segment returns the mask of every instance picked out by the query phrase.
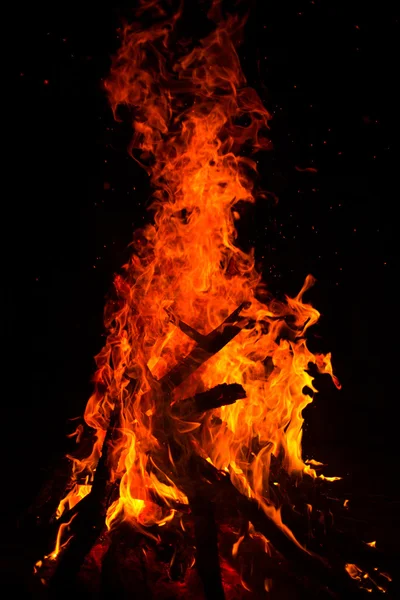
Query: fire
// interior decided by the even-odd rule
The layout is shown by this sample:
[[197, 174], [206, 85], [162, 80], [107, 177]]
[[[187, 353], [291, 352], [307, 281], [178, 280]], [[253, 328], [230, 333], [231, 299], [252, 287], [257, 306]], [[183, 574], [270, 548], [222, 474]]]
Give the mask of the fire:
[[69, 510], [75, 506], [82, 499], [89, 493], [91, 489], [91, 485], [80, 485], [75, 483], [70, 491], [66, 497], [62, 499], [57, 509], [56, 518], [60, 518], [67, 506]]
[[[153, 222], [134, 234], [132, 257], [115, 280], [115, 298], [106, 305], [105, 322], [108, 333], [106, 344], [96, 358], [95, 390], [86, 407], [85, 423], [97, 433], [90, 457], [73, 458], [73, 487], [59, 507], [59, 517], [67, 504], [70, 509], [89, 492], [104, 443], [108, 443], [111, 478], [119, 487], [119, 494], [107, 511], [107, 527], [112, 527], [125, 518], [141, 529], [174, 519], [179, 506], [189, 502], [179, 483], [184, 477], [187, 458], [195, 452], [229, 474], [234, 485], [246, 496], [258, 499], [261, 506], [290, 535], [268, 493], [271, 457], [280, 458], [288, 474], [308, 474], [316, 478], [315, 461], [305, 464], [301, 450], [303, 410], [313, 399], [303, 389], [316, 391], [307, 366], [312, 363], [338, 383], [333, 374], [330, 356], [312, 355], [305, 341], [306, 330], [317, 322], [320, 313], [302, 298], [315, 281], [309, 275], [298, 295], [281, 303], [271, 297], [255, 267], [254, 252], [246, 253], [237, 246], [235, 223], [240, 217], [240, 204], [256, 202], [254, 152], [271, 148], [267, 135], [270, 116], [254, 89], [248, 87], [235, 49], [244, 21], [235, 16], [221, 17], [219, 3], [214, 1], [209, 16], [216, 24], [213, 31], [195, 45], [176, 41], [174, 31], [181, 14], [160, 21], [161, 8], [153, 26], [144, 30], [137, 24], [125, 26], [121, 34], [122, 42], [105, 86], [116, 118], [129, 114], [132, 124], [131, 156], [147, 170], [154, 190], [152, 206]], [[241, 332], [175, 386], [168, 373], [240, 305]], [[221, 384], [241, 384], [246, 397], [201, 414], [187, 416], [178, 412], [182, 400]], [[104, 442], [111, 419], [115, 419], [115, 436]], [[142, 3], [142, 8], [156, 8], [155, 2]]]
[[[71, 535], [66, 539], [62, 539], [65, 538], [65, 533], [68, 532], [68, 529], [76, 515], [74, 514], [69, 520], [68, 522], [61, 524], [58, 530], [54, 550], [50, 554], [45, 556], [44, 559], [56, 560], [58, 556], [62, 550], [68, 543], [72, 536]], [[44, 561], [40, 560], [35, 564], [34, 571], [36, 572], [42, 565]]]

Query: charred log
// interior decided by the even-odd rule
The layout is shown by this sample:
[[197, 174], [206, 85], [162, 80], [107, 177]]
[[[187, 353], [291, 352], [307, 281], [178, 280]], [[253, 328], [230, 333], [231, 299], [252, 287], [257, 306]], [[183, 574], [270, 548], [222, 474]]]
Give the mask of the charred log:
[[238, 384], [221, 384], [205, 392], [199, 393], [191, 398], [187, 398], [177, 403], [173, 407], [173, 412], [182, 415], [193, 415], [224, 406], [233, 404], [238, 400], [246, 397], [246, 393], [243, 387]]
[[240, 315], [241, 311], [249, 307], [249, 302], [244, 302], [223, 321], [217, 328], [201, 339], [201, 343], [196, 345], [190, 353], [164, 376], [158, 382], [163, 392], [168, 394], [201, 366], [205, 362], [217, 353], [235, 337], [248, 324], [248, 320]]
[[84, 502], [79, 503], [77, 512], [72, 522], [73, 537], [59, 556], [56, 570], [52, 578], [50, 586], [51, 592], [56, 596], [67, 589], [74, 589], [78, 573], [86, 557], [95, 543], [104, 526], [105, 516], [114, 487], [110, 482], [110, 476], [108, 460], [108, 453], [110, 446], [119, 417], [118, 407], [116, 406], [111, 417], [110, 425], [105, 438], [102, 451], [95, 474], [91, 490]]
[[201, 495], [198, 495], [190, 501], [194, 524], [196, 548], [196, 566], [204, 588], [204, 592], [206, 600], [224, 600], [225, 596], [222, 584], [218, 545], [218, 532], [214, 514], [214, 508], [212, 502]]

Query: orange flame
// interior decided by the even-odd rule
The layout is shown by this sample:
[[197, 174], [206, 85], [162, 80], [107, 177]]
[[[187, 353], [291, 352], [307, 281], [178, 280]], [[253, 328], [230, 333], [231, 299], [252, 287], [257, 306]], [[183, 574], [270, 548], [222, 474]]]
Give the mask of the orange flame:
[[[68, 529], [76, 515], [75, 513], [68, 522], [61, 524], [58, 530], [55, 547], [53, 551], [48, 555], [44, 557], [47, 559], [55, 560], [64, 547], [68, 544], [72, 536], [71, 534], [66, 540], [63, 540], [65, 533]], [[43, 561], [39, 561], [36, 563], [36, 567], [40, 567]]]
[[[110, 442], [109, 458], [112, 480], [119, 483], [119, 497], [108, 510], [107, 526], [126, 518], [140, 528], [173, 519], [175, 503], [189, 502], [176, 481], [194, 447], [217, 468], [228, 472], [235, 486], [244, 494], [258, 499], [264, 510], [276, 520], [289, 536], [294, 537], [282, 522], [279, 510], [268, 498], [268, 484], [271, 456], [281, 457], [288, 473], [307, 473], [315, 478], [315, 470], [303, 462], [301, 449], [303, 410], [313, 399], [302, 391], [306, 387], [316, 392], [307, 369], [310, 362], [333, 377], [330, 356], [314, 355], [308, 350], [304, 336], [307, 329], [316, 323], [320, 313], [302, 299], [314, 280], [310, 275], [298, 295], [283, 302], [270, 299], [255, 267], [253, 252], [245, 253], [236, 244], [235, 220], [240, 219], [239, 202], [255, 203], [254, 180], [257, 164], [250, 154], [271, 147], [266, 135], [270, 116], [256, 92], [247, 85], [235, 48], [244, 21], [234, 16], [222, 17], [216, 0], [208, 16], [217, 23], [212, 32], [195, 46], [176, 40], [175, 29], [181, 11], [160, 22], [160, 10], [155, 24], [145, 31], [137, 24], [124, 27], [121, 47], [114, 61], [106, 87], [116, 118], [122, 106], [132, 117], [133, 136], [130, 153], [149, 173], [154, 190], [153, 206], [154, 222], [135, 234], [132, 257], [124, 267], [124, 275], [115, 277], [116, 299], [107, 305], [104, 318], [108, 333], [106, 344], [96, 359], [95, 390], [86, 407], [85, 422], [98, 433], [90, 457], [74, 460], [74, 481], [87, 477], [85, 486], [76, 486], [58, 510], [73, 505], [89, 491], [111, 416], [118, 412], [117, 434]], [[180, 320], [204, 336], [217, 327], [243, 302], [249, 303], [241, 313], [248, 326], [173, 391], [173, 403], [223, 383], [243, 385], [247, 398], [188, 419], [172, 416], [169, 402], [159, 382], [197, 344], [179, 328]], [[142, 3], [142, 10], [155, 8], [155, 1]], [[177, 458], [170, 449], [175, 445], [180, 448]], [[154, 500], [155, 496], [163, 500], [163, 509]]]

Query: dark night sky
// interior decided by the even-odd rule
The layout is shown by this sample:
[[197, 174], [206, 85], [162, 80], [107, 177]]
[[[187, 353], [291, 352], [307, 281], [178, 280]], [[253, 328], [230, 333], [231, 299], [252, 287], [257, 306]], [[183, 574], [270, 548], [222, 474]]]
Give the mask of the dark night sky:
[[[340, 393], [323, 380], [321, 392], [307, 412], [306, 451], [334, 466], [335, 474], [351, 473], [356, 484], [395, 493], [396, 482], [389, 474], [394, 462], [396, 436], [397, 372], [397, 217], [398, 104], [395, 54], [400, 22], [383, 2], [368, 10], [364, 2], [258, 0], [252, 9], [240, 55], [246, 75], [274, 115], [270, 133], [275, 149], [259, 158], [261, 185], [280, 196], [277, 207], [261, 203], [247, 215], [244, 231], [263, 263], [267, 281], [274, 292], [296, 294], [309, 271], [319, 280], [309, 297], [322, 314], [321, 324], [310, 343], [333, 351], [335, 369], [344, 386]], [[145, 207], [150, 191], [146, 176], [125, 153], [130, 129], [115, 125], [101, 86], [117, 44], [116, 29], [128, 9], [106, 2], [94, 4], [54, 3], [52, 8], [32, 5], [16, 16], [18, 42], [13, 49], [14, 77], [10, 92], [13, 139], [9, 152], [12, 164], [10, 212], [4, 222], [7, 237], [6, 322], [10, 363], [3, 376], [12, 384], [6, 400], [11, 411], [7, 423], [10, 478], [17, 493], [16, 510], [23, 508], [46, 475], [48, 465], [64, 447], [65, 419], [81, 414], [90, 391], [93, 357], [103, 344], [102, 308], [114, 274], [125, 261], [133, 230], [147, 219]], [[317, 174], [297, 171], [296, 167], [316, 167]]]

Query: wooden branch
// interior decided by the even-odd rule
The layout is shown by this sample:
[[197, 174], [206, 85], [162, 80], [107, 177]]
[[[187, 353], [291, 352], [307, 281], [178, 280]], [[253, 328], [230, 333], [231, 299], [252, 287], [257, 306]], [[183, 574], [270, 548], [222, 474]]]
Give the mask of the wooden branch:
[[176, 326], [181, 329], [182, 332], [192, 339], [201, 346], [205, 345], [206, 341], [206, 336], [200, 333], [189, 325], [184, 322], [177, 317], [170, 309], [165, 309], [169, 317], [171, 322]]
[[205, 362], [210, 358], [217, 353], [237, 335], [247, 324], [249, 321], [239, 315], [241, 311], [249, 307], [249, 302], [244, 302], [223, 321], [220, 326], [201, 339], [201, 343], [198, 343], [188, 355], [174, 367], [163, 377], [157, 382], [161, 387], [161, 391], [168, 394], [201, 366]]
[[218, 532], [214, 514], [214, 508], [211, 501], [200, 495], [196, 495], [190, 502], [194, 525], [196, 552], [196, 567], [203, 584], [205, 596], [206, 600], [224, 600], [225, 596], [222, 584], [218, 545]]
[[165, 509], [170, 510], [174, 510], [178, 512], [188, 514], [190, 511], [189, 505], [170, 499], [166, 500], [157, 494], [156, 490], [148, 490], [150, 499], [153, 503]]
[[99, 459], [90, 493], [79, 503], [77, 513], [71, 525], [73, 537], [59, 555], [57, 567], [50, 583], [51, 594], [56, 598], [67, 590], [74, 591], [76, 583], [76, 578], [85, 558], [90, 551], [104, 526], [104, 521], [110, 498], [114, 485], [109, 483], [110, 477], [108, 458], [109, 449], [119, 417], [119, 408], [117, 404], [110, 419], [110, 424], [102, 448], [102, 453]]
[[205, 392], [199, 393], [192, 397], [184, 399], [173, 405], [172, 409], [173, 413], [181, 415], [193, 415], [217, 408], [235, 403], [238, 400], [246, 397], [246, 393], [243, 387], [238, 384], [220, 384]]

